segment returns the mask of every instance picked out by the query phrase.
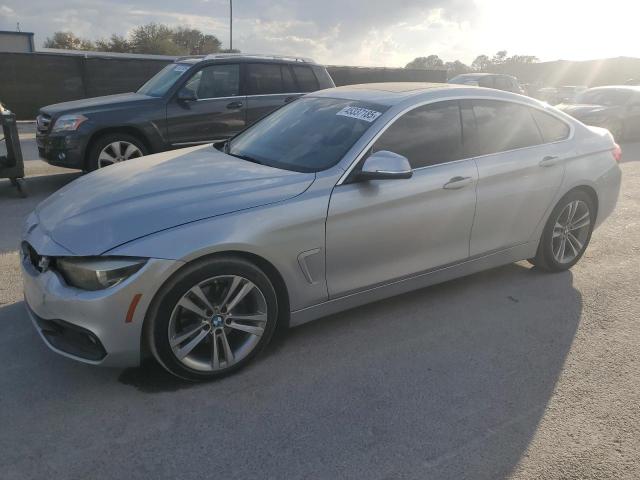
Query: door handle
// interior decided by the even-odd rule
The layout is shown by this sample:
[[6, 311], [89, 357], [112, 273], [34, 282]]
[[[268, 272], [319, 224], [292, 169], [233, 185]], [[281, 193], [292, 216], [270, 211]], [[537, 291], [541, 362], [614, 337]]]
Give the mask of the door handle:
[[230, 103], [225, 107], [228, 109], [237, 109], [242, 108], [243, 104], [243, 102], [239, 101], [235, 101]]
[[297, 96], [288, 96], [290, 97], [286, 97], [284, 101], [285, 104], [289, 103], [298, 98]]
[[448, 182], [443, 185], [443, 189], [454, 190], [461, 189], [473, 183], [473, 177], [467, 177], [457, 176], [452, 178]]
[[557, 156], [546, 156], [539, 162], [539, 166], [542, 167], [549, 167], [555, 165], [561, 161], [561, 158]]

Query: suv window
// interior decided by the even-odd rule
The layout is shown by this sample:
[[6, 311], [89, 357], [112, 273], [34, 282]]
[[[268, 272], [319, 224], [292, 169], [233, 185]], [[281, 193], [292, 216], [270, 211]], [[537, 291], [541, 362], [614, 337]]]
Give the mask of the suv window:
[[465, 142], [473, 156], [478, 156], [512, 150], [537, 145], [543, 143], [539, 130], [528, 107], [510, 102], [487, 100], [473, 100], [473, 111], [476, 121], [476, 128], [472, 131], [465, 131]]
[[319, 87], [317, 78], [310, 67], [306, 66], [300, 66], [296, 65], [292, 67], [297, 81], [299, 92], [309, 92], [318, 90]]
[[224, 65], [214, 65], [202, 68], [188, 80], [184, 88], [186, 88], [194, 92], [198, 99], [204, 99], [226, 97], [237, 96], [239, 93], [239, 65], [226, 64]]
[[249, 64], [247, 67], [247, 95], [275, 94], [284, 93], [292, 90], [284, 89], [283, 74], [283, 70], [281, 65], [277, 64]]
[[416, 108], [397, 119], [380, 137], [373, 146], [373, 151], [387, 150], [405, 156], [413, 168], [417, 168], [449, 162], [463, 158], [462, 145], [462, 131], [458, 101], [445, 101]]
[[489, 88], [494, 88], [494, 77], [490, 76], [482, 76], [484, 77], [479, 77], [478, 82], [478, 86]]
[[570, 130], [569, 126], [564, 122], [551, 115], [536, 109], [531, 109], [531, 112], [542, 134], [545, 143], [549, 143], [564, 140], [569, 136]]
[[505, 77], [495, 77], [494, 80], [495, 88], [500, 90], [513, 91], [513, 86], [510, 78]]

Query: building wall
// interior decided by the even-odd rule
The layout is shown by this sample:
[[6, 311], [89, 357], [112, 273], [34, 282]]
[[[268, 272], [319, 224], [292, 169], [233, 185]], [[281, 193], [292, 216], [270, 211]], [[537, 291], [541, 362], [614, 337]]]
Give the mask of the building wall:
[[[84, 98], [135, 91], [145, 82], [171, 60], [166, 58], [157, 59], [152, 56], [145, 58], [132, 58], [122, 55], [112, 57], [65, 54], [39, 53], [24, 54], [16, 53], [0, 53], [0, 101], [17, 115], [18, 119], [33, 119], [41, 106]], [[413, 70], [386, 68], [371, 68], [340, 66], [327, 68], [337, 86], [359, 83], [399, 81], [442, 82], [446, 80], [446, 72], [441, 70]]]

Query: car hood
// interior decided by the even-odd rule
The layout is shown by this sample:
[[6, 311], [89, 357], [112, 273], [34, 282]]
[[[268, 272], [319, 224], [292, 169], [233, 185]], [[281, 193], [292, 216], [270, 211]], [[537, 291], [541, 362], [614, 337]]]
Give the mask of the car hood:
[[566, 113], [577, 118], [585, 117], [593, 114], [600, 113], [608, 113], [614, 111], [616, 107], [605, 106], [601, 105], [587, 104], [562, 104], [555, 107]]
[[71, 113], [89, 113], [94, 110], [98, 109], [103, 110], [106, 108], [117, 108], [128, 107], [140, 103], [145, 103], [159, 100], [158, 98], [136, 93], [126, 93], [120, 94], [96, 97], [66, 102], [50, 105], [42, 108], [40, 112], [53, 116]]
[[144, 157], [101, 169], [74, 181], [52, 195], [36, 208], [39, 226], [52, 240], [77, 255], [98, 255], [129, 241], [172, 227], [216, 216], [285, 200], [303, 193], [315, 179], [315, 174], [293, 172], [256, 164], [224, 154], [207, 145]]

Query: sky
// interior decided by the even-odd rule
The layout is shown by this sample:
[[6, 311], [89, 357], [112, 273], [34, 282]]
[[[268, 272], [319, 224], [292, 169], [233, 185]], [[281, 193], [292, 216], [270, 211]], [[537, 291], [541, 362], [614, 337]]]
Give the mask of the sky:
[[[492, 55], [499, 50], [507, 50], [509, 54], [534, 55], [545, 61], [558, 59], [579, 60], [624, 56], [640, 57], [640, 44], [635, 34], [640, 13], [640, 2], [635, 0], [452, 0], [234, 0], [234, 47], [248, 53], [272, 53], [310, 57], [324, 64], [401, 67], [415, 57], [436, 54], [446, 61], [459, 60], [469, 64], [479, 54]], [[15, 30], [18, 21], [22, 30], [36, 33], [36, 48], [55, 31], [64, 30], [92, 40], [109, 36], [113, 33], [125, 34], [137, 25], [153, 22], [194, 27], [219, 37], [225, 47], [229, 45], [229, 0], [0, 0], [0, 30]]]

